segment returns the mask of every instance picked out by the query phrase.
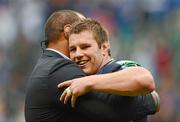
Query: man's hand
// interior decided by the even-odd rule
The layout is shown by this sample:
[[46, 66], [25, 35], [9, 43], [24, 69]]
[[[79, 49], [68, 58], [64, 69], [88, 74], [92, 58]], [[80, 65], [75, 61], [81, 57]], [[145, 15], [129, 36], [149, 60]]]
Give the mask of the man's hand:
[[71, 106], [74, 107], [77, 99], [78, 97], [90, 91], [90, 89], [89, 82], [84, 78], [78, 78], [76, 79], [75, 79], [63, 82], [63, 83], [58, 84], [58, 88], [59, 88], [67, 87], [64, 91], [60, 97], [60, 101], [63, 101], [65, 105], [67, 103], [70, 98], [71, 98]]

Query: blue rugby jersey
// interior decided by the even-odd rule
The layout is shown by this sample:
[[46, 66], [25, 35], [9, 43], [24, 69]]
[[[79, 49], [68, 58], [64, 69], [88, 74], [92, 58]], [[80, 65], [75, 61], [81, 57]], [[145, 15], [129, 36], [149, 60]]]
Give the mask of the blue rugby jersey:
[[[127, 60], [116, 61], [112, 59], [111, 61], [104, 66], [99, 70], [98, 74], [103, 74], [113, 72], [120, 70], [121, 70], [125, 69], [129, 67], [140, 66], [139, 64], [133, 61]], [[153, 102], [152, 97], [150, 94], [147, 95], [137, 97], [138, 100], [142, 100], [144, 102], [144, 106], [146, 106], [148, 104], [149, 107], [148, 107], [147, 111], [140, 111], [143, 109], [136, 110], [140, 113], [139, 116], [134, 117], [137, 119], [133, 121], [136, 122], [147, 122], [147, 114], [153, 114], [157, 111], [156, 110], [154, 103], [150, 103]], [[124, 96], [121, 96], [126, 99], [128, 99]], [[152, 99], [150, 100], [147, 99]], [[127, 102], [129, 102], [128, 100]], [[127, 107], [126, 105], [125, 107]]]

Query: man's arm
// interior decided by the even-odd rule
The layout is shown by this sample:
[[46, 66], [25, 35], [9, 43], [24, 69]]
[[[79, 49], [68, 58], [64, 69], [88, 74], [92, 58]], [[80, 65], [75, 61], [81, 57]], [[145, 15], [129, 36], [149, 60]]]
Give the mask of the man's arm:
[[[58, 89], [57, 86], [58, 83], [63, 81], [78, 77], [81, 77], [85, 75], [81, 69], [73, 64], [62, 64], [67, 66], [59, 68], [58, 64], [57, 63], [53, 69], [52, 69], [48, 79], [49, 87], [49, 91], [51, 94], [50, 101], [51, 101], [59, 106], [60, 107], [56, 109], [62, 110], [61, 109], [62, 106], [68, 109], [72, 109], [73, 111], [77, 111], [77, 113], [82, 113], [90, 119], [97, 121], [111, 121], [115, 120], [119, 117], [122, 117], [123, 120], [123, 116], [119, 115], [119, 113], [113, 110], [115, 109], [112, 106], [105, 103], [103, 101], [102, 97], [100, 97], [95, 93], [91, 92], [83, 96], [78, 100], [76, 108], [71, 108], [70, 105], [70, 104], [65, 105], [61, 102], [59, 101], [59, 97], [63, 91], [63, 89]], [[108, 98], [103, 98], [106, 100], [108, 100]], [[127, 119], [129, 118], [124, 118]]]
[[[94, 75], [88, 76], [81, 78], [70, 80], [62, 83], [57, 86], [61, 88], [64, 87], [70, 87], [72, 94], [72, 99], [71, 99], [73, 106], [78, 96], [80, 96], [90, 91], [94, 91], [110, 93], [118, 95], [127, 96], [134, 96], [143, 95], [152, 92], [155, 88], [155, 84], [152, 76], [150, 72], [144, 68], [142, 67], [130, 67], [123, 70], [118, 71], [116, 72], [98, 75]], [[65, 90], [61, 99], [62, 100], [66, 103], [71, 96], [67, 95]]]
[[[123, 118], [126, 120], [128, 120], [127, 118], [132, 119], [136, 119], [140, 117], [140, 118], [149, 114], [153, 114], [157, 112], [157, 110], [158, 104], [155, 105], [156, 102], [153, 99], [152, 94], [148, 94], [143, 96], [127, 97], [117, 96], [112, 94], [104, 93], [98, 93], [103, 95], [100, 99], [103, 101], [112, 108], [111, 111], [112, 109], [114, 113], [113, 115], [117, 117], [118, 116], [121, 118], [115, 120], [123, 120]], [[115, 70], [111, 68], [110, 70], [108, 67], [108, 72], [115, 71], [119, 70], [118, 69], [122, 70], [127, 68], [127, 69], [131, 66], [138, 66], [140, 65], [135, 65], [134, 62], [129, 62], [131, 63], [125, 62], [121, 62], [120, 66], [124, 66], [121, 68], [116, 68], [119, 67], [119, 63], [117, 64], [115, 64]], [[86, 89], [82, 89], [82, 93], [80, 90], [80, 93], [84, 94], [89, 91], [90, 88], [86, 87], [84, 88]], [[80, 82], [79, 86], [86, 86], [86, 81], [82, 81], [82, 83]], [[71, 82], [70, 80], [69, 83], [65, 84], [68, 86], [72, 83]], [[71, 100], [72, 104], [74, 102], [72, 98]], [[149, 73], [150, 77], [152, 77], [151, 74], [150, 75]], [[79, 103], [79, 99], [77, 102], [78, 103]], [[150, 73], [149, 71], [146, 72]], [[119, 74], [118, 77], [120, 77]], [[94, 80], [99, 80], [97, 79], [96, 79]], [[109, 80], [112, 81], [112, 79]], [[65, 91], [63, 94], [65, 93], [66, 95]], [[83, 94], [82, 98], [84, 96]], [[77, 107], [76, 105], [75, 109]], [[68, 98], [69, 99], [71, 96]], [[137, 76], [136, 74], [135, 76]], [[128, 110], [127, 108], [128, 106]], [[113, 118], [115, 118], [114, 116]], [[86, 92], [83, 92], [84, 91]], [[108, 99], [105, 99], [106, 98]]]
[[[102, 75], [90, 76], [88, 81], [87, 79], [87, 85], [89, 85], [89, 88], [96, 91], [111, 93], [119, 95], [128, 96], [134, 96], [143, 95], [152, 92], [155, 88], [155, 84], [152, 76], [149, 71], [142, 67], [130, 67], [123, 70], [112, 73], [104, 74]], [[82, 78], [81, 81], [83, 80]]]

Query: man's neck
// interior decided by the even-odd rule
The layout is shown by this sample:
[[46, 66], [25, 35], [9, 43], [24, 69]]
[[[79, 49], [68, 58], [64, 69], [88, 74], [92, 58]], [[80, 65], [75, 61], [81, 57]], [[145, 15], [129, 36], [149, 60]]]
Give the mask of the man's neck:
[[110, 56], [108, 56], [104, 59], [103, 66], [102, 64], [101, 68], [113, 60], [112, 59]]
[[46, 48], [50, 48], [58, 51], [62, 53], [68, 57], [69, 57], [69, 54], [68, 45], [66, 41], [67, 40], [62, 40], [58, 41], [49, 43], [48, 47]]

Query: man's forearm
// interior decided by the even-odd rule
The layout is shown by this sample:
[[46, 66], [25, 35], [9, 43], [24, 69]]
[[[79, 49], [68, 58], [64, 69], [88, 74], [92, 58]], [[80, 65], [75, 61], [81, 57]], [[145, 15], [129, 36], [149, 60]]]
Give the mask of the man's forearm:
[[97, 91], [102, 92], [111, 93], [119, 95], [128, 96], [136, 96], [145, 94], [149, 93], [153, 91], [155, 87], [154, 81], [152, 75], [145, 69], [141, 67], [129, 67], [129, 68], [119, 71], [107, 74], [92, 76], [88, 77], [91, 78], [88, 80], [91, 86], [91, 89]]

